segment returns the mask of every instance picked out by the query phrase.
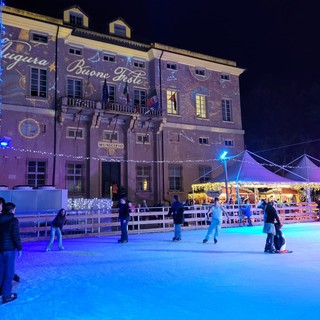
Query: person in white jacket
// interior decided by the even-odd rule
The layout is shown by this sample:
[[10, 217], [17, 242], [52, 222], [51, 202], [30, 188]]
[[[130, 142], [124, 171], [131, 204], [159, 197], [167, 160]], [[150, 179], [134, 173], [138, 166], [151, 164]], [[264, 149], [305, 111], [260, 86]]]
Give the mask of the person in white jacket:
[[204, 243], [208, 242], [208, 241], [213, 234], [213, 236], [215, 245], [218, 241], [219, 230], [221, 227], [222, 222], [222, 218], [223, 212], [227, 217], [229, 223], [229, 216], [226, 210], [220, 205], [219, 200], [218, 198], [214, 198], [214, 202], [212, 207], [209, 209], [207, 213], [206, 212], [207, 219], [209, 219], [209, 215], [211, 212], [211, 222], [207, 232], [207, 234], [203, 242]]

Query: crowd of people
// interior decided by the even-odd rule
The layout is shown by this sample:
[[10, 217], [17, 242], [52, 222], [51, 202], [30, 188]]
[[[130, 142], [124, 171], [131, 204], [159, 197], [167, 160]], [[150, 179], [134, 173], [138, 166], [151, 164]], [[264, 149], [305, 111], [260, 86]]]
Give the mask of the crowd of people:
[[[17, 299], [17, 294], [12, 292], [12, 280], [19, 281], [19, 277], [15, 272], [15, 264], [16, 256], [21, 257], [22, 253], [22, 244], [20, 236], [19, 221], [14, 215], [16, 207], [14, 203], [4, 201], [6, 200], [0, 197], [0, 296], [2, 296], [2, 303], [6, 303]], [[272, 201], [261, 200], [257, 207], [263, 210], [264, 214], [264, 221], [263, 232], [267, 235], [264, 252], [275, 253], [293, 252], [285, 249], [285, 238], [281, 230], [282, 225]], [[212, 202], [206, 214], [206, 218], [210, 223], [202, 243], [207, 243], [212, 237], [215, 244], [218, 242], [219, 233], [222, 223], [224, 215], [229, 223], [229, 216], [227, 208], [230, 203], [224, 204], [220, 204], [219, 198], [215, 197]], [[127, 196], [121, 196], [119, 203], [119, 208], [120, 236], [119, 243], [128, 243], [128, 224], [130, 220], [130, 213], [135, 213], [137, 209], [146, 212], [150, 210], [146, 201], [142, 201], [142, 204], [136, 208], [132, 202], [128, 201]], [[178, 196], [174, 194], [168, 214], [173, 220], [174, 230], [173, 242], [182, 241], [182, 226], [184, 222], [186, 203], [181, 202]], [[56, 235], [57, 237], [59, 250], [64, 250], [62, 239], [62, 229], [66, 222], [66, 210], [61, 208], [52, 221], [50, 227], [50, 238], [45, 251], [51, 251]], [[240, 208], [243, 216], [247, 218], [248, 226], [252, 226], [250, 205], [248, 199], [245, 198]]]

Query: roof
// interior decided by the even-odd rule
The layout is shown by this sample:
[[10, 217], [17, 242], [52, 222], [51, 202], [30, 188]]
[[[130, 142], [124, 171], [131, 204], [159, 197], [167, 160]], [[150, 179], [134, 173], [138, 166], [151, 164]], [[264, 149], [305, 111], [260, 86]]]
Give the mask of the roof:
[[[229, 158], [228, 161], [229, 163], [233, 162], [233, 164], [229, 167], [227, 169], [228, 182], [234, 182], [242, 184], [251, 183], [257, 184], [261, 183], [276, 184], [294, 184], [297, 182], [278, 175], [274, 173], [267, 169], [261, 164], [252, 157], [251, 154], [257, 156], [253, 153], [246, 150], [241, 153], [235, 157]], [[225, 175], [224, 173], [214, 178], [212, 182], [225, 182]], [[265, 159], [263, 160], [267, 161], [270, 165], [278, 166], [269, 161]]]
[[[309, 182], [320, 183], [320, 168], [312, 161], [310, 159], [308, 155], [304, 154], [291, 162], [289, 165], [295, 164], [294, 165], [290, 170], [292, 172], [286, 172], [284, 176], [287, 178], [298, 181], [299, 177], [300, 177], [304, 178], [306, 182]], [[314, 158], [312, 159], [319, 161], [320, 163], [320, 160]]]

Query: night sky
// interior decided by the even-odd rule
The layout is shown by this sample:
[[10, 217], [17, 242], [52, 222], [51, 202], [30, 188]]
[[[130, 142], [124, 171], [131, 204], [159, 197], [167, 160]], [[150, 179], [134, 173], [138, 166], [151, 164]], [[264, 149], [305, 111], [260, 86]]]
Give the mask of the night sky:
[[6, 5], [61, 18], [63, 9], [75, 4], [82, 8], [90, 17], [90, 29], [101, 32], [107, 32], [108, 22], [120, 16], [132, 27], [133, 39], [147, 43], [157, 42], [217, 57], [236, 61], [238, 66], [247, 70], [240, 76], [242, 114], [246, 148], [280, 164], [284, 164], [304, 153], [320, 159], [319, 111], [320, 103], [320, 39], [320, 21], [317, 0], [218, 0], [198, 0], [193, 2], [182, 0], [123, 0], [111, 1], [93, 0], [89, 1], [73, 0], [54, 1], [34, 0], [4, 0]]

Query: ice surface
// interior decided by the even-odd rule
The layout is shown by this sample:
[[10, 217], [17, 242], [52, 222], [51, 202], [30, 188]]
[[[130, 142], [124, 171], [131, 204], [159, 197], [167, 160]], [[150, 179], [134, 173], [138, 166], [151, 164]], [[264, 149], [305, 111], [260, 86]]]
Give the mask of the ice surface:
[[46, 242], [24, 243], [23, 256], [17, 260], [16, 271], [21, 278], [21, 282], [14, 285], [14, 292], [18, 292], [18, 300], [0, 306], [0, 319], [11, 320], [18, 319], [29, 320], [48, 319], [61, 320], [104, 319], [132, 320], [141, 319], [159, 320], [200, 319], [320, 319], [320, 223], [287, 224], [282, 229], [286, 237], [287, 249], [295, 251], [290, 254], [267, 254], [263, 252], [265, 239], [261, 226], [222, 229], [218, 243], [214, 244], [211, 239], [206, 245], [202, 243], [206, 230], [183, 231], [183, 240], [179, 242], [172, 242], [173, 233], [129, 235], [129, 244], [118, 244], [116, 236], [93, 238], [64, 239], [65, 251], [58, 251], [56, 241], [54, 251], [44, 252]]

